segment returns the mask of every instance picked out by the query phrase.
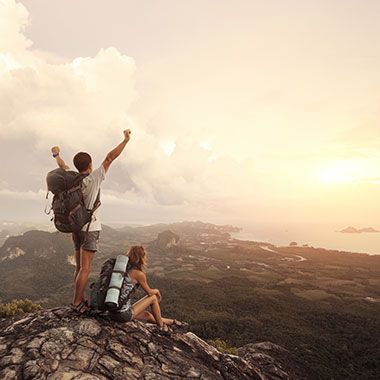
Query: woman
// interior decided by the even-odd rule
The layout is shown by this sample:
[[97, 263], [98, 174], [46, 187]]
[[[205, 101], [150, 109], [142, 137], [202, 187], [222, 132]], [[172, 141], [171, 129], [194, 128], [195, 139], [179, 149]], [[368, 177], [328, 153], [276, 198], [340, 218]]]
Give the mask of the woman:
[[[189, 324], [172, 319], [162, 318], [159, 303], [162, 298], [159, 290], [150, 288], [147, 282], [144, 270], [146, 261], [146, 250], [141, 246], [132, 246], [129, 250], [127, 254], [129, 258], [127, 270], [121, 290], [120, 299], [121, 307], [119, 311], [115, 312], [110, 312], [110, 317], [119, 322], [127, 322], [133, 319], [142, 320], [157, 324], [159, 333], [165, 335], [170, 335], [169, 325], [175, 328], [183, 328]], [[132, 305], [131, 304], [131, 298], [140, 285], [147, 295]], [[150, 306], [151, 312], [145, 311]]]

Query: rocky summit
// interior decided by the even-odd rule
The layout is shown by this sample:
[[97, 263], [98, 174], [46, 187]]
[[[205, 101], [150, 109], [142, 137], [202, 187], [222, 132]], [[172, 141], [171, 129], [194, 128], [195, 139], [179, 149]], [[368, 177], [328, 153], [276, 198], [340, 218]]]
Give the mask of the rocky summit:
[[176, 332], [169, 336], [158, 335], [154, 325], [137, 321], [121, 324], [100, 316], [75, 317], [70, 315], [68, 308], [56, 308], [49, 310], [45, 310], [32, 314], [6, 319], [0, 321], [0, 379], [5, 380], [23, 379], [50, 380], [85, 380], [108, 379], [117, 380], [135, 379], [154, 380], [166, 379], [233, 380], [256, 379], [265, 380], [274, 379], [279, 380], [318, 379], [311, 372], [281, 347], [268, 343], [250, 344], [239, 349], [239, 356], [223, 354], [191, 332]]

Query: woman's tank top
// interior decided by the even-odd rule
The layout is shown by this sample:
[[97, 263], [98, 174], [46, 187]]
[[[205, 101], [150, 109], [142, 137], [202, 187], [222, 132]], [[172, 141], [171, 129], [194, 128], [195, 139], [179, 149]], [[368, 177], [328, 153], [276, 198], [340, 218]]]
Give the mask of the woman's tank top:
[[131, 307], [131, 299], [134, 294], [139, 286], [139, 284], [132, 281], [129, 275], [129, 272], [134, 269], [139, 270], [138, 268], [134, 267], [129, 267], [126, 274], [121, 288], [119, 301], [121, 306], [118, 312], [124, 312]]

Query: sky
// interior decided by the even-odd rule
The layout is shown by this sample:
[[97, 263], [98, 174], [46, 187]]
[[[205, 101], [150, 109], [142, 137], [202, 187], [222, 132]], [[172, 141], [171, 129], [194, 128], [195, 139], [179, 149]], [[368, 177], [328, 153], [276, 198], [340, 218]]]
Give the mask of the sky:
[[122, 140], [124, 128], [132, 129], [131, 139], [122, 155], [113, 163], [102, 189], [102, 217], [105, 222], [140, 223], [198, 220], [220, 223], [334, 223], [341, 226], [380, 227], [378, 197], [380, 182], [380, 25], [378, 21], [380, 2], [344, 0], [315, 1], [301, 0], [233, 0], [144, 0], [138, 1], [60, 0], [0, 0], [0, 157], [2, 164], [0, 183], [0, 220], [45, 220], [46, 173], [56, 167], [49, 148], [59, 144], [62, 156], [71, 167], [73, 155], [80, 150], [92, 154], [94, 166], [100, 165], [106, 154]]

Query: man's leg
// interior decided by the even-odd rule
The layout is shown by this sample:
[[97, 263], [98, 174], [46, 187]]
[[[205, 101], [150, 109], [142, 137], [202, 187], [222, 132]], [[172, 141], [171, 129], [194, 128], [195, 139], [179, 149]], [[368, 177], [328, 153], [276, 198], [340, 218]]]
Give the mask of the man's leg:
[[74, 255], [75, 259], [76, 267], [74, 275], [74, 285], [77, 277], [81, 267], [80, 262], [80, 250], [75, 249], [75, 251]]
[[80, 252], [80, 269], [76, 278], [75, 285], [75, 294], [73, 304], [77, 306], [83, 301], [85, 300], [84, 294], [88, 279], [88, 277], [91, 267], [92, 262], [95, 252], [93, 251], [87, 251], [82, 249]]
[[[78, 271], [75, 278], [75, 292], [73, 304], [77, 306], [83, 301], [85, 300], [84, 292], [86, 287], [91, 266], [94, 255], [98, 248], [98, 243], [100, 231], [93, 231], [89, 232], [81, 231], [77, 234], [74, 235], [77, 236], [80, 243], [80, 251], [78, 257], [77, 265]], [[76, 250], [79, 249], [76, 245]]]
[[81, 241], [81, 237], [79, 233], [72, 233], [72, 238], [74, 246], [74, 254], [75, 262], [76, 266], [74, 274], [74, 284], [75, 282], [77, 277], [80, 269], [80, 255]]

